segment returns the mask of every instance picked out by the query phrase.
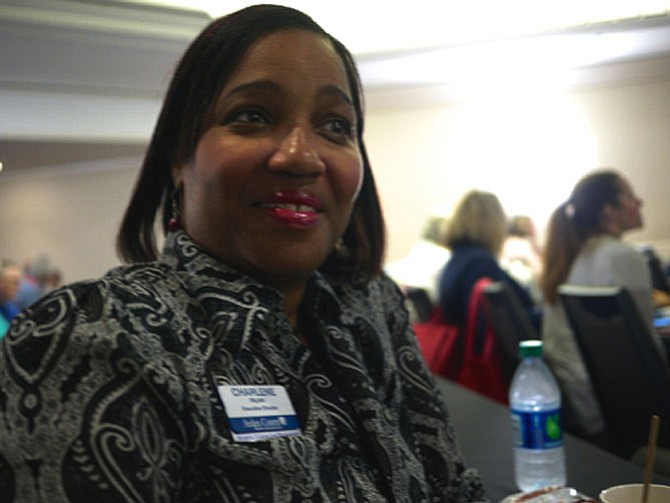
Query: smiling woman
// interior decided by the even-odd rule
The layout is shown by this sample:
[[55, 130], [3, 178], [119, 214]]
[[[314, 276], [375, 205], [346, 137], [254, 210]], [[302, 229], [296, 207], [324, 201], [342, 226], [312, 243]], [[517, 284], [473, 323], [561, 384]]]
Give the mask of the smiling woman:
[[172, 166], [177, 191], [183, 195], [181, 219], [184, 230], [204, 249], [240, 270], [284, 291], [286, 309], [293, 324], [297, 324], [297, 312], [308, 276], [324, 262], [347, 227], [362, 180], [362, 161], [359, 149], [355, 111], [345, 69], [332, 45], [320, 35], [302, 30], [291, 29], [275, 32], [253, 43], [219, 94], [211, 120], [197, 146], [192, 160]]
[[[363, 112], [360, 80], [350, 52], [303, 13], [282, 6], [252, 6], [212, 22], [190, 45], [176, 69], [118, 235], [118, 252], [127, 263], [99, 279], [67, 285], [45, 296], [15, 319], [0, 349], [0, 501], [34, 501], [291, 502], [318, 501], [472, 502], [485, 499], [478, 473], [464, 466], [440, 393], [419, 352], [400, 290], [381, 270], [385, 236], [378, 195], [363, 141]], [[156, 249], [157, 220], [166, 237], [162, 253]]]

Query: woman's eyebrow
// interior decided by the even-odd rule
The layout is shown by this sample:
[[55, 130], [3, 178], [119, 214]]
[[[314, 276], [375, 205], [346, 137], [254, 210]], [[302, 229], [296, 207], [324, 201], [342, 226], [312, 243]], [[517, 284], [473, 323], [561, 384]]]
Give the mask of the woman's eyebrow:
[[348, 93], [347, 93], [338, 86], [334, 85], [325, 85], [319, 89], [319, 93], [324, 95], [337, 97], [343, 100], [349, 105], [353, 107], [353, 102], [351, 98]]
[[223, 98], [225, 100], [237, 94], [243, 93], [249, 91], [253, 91], [257, 90], [262, 91], [267, 91], [278, 92], [282, 89], [277, 83], [271, 80], [264, 79], [244, 83], [237, 86], [230, 90]]
[[[281, 85], [274, 81], [267, 79], [263, 79], [244, 83], [237, 86], [230, 90], [223, 98], [224, 101], [235, 95], [251, 91], [270, 91], [274, 93], [277, 93], [281, 91]], [[353, 108], [353, 102], [350, 96], [340, 87], [336, 85], [325, 85], [318, 89], [318, 94], [339, 98]]]

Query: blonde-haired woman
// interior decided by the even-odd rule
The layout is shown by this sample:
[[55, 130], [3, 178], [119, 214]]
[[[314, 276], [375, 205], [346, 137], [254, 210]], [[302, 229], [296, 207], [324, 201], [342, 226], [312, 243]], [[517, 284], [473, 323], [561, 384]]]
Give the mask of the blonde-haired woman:
[[500, 267], [498, 258], [506, 235], [506, 216], [500, 201], [494, 193], [473, 190], [466, 193], [458, 203], [451, 218], [445, 239], [447, 247], [451, 250], [451, 256], [441, 275], [439, 283], [439, 302], [446, 320], [452, 324], [463, 325], [467, 315], [467, 308], [472, 289], [479, 279], [487, 277], [494, 281], [503, 281], [510, 285], [523, 305], [528, 310], [530, 319], [539, 329], [539, 316], [534, 310], [534, 305], [529, 292]]

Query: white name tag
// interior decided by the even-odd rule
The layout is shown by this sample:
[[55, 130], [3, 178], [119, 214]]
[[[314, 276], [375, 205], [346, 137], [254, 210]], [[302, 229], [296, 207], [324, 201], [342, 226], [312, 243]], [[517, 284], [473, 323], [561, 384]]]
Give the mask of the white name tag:
[[285, 388], [278, 385], [222, 385], [218, 387], [218, 391], [228, 416], [233, 440], [243, 442], [251, 442], [280, 437], [301, 435], [298, 420]]

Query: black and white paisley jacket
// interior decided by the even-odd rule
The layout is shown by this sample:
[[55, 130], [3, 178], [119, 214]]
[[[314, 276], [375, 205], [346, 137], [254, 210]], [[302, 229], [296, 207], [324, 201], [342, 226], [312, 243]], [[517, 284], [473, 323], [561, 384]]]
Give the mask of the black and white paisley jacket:
[[[364, 284], [314, 273], [303, 314], [309, 318], [308, 349], [300, 343], [282, 310], [281, 295], [204, 254], [182, 231], [167, 236], [163, 257], [158, 262], [117, 267], [101, 279], [76, 283], [54, 291], [19, 316], [0, 345], [0, 500], [4, 503], [217, 502], [470, 502], [484, 499], [482, 484], [475, 471], [464, 467], [439, 391], [420, 356], [398, 288], [387, 277]], [[271, 384], [285, 387], [300, 422], [301, 435], [254, 442], [234, 442], [217, 388], [220, 384]]]

